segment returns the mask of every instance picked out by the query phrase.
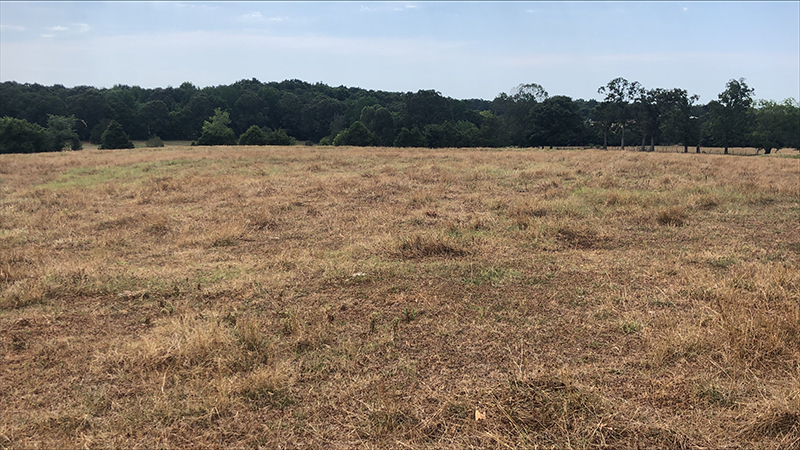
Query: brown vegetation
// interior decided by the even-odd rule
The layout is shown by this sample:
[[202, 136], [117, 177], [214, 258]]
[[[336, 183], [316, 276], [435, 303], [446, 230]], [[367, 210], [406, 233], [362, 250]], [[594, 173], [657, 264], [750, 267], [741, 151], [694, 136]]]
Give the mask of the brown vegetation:
[[625, 152], [291, 147], [169, 147], [164, 148], [0, 156], [0, 448], [122, 447], [127, 448], [620, 448], [800, 448], [800, 169], [795, 158]]

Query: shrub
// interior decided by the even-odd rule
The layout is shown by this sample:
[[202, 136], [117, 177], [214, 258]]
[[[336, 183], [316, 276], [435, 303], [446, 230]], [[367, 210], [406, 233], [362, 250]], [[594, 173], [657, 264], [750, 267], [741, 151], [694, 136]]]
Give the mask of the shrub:
[[267, 140], [266, 145], [294, 145], [296, 140], [292, 137], [287, 134], [282, 128], [277, 130], [273, 131], [267, 135]]
[[347, 129], [339, 133], [333, 140], [333, 144], [337, 146], [345, 145], [360, 146], [367, 146], [376, 145], [377, 140], [373, 133], [360, 121], [356, 121]]
[[31, 124], [27, 120], [8, 117], [2, 117], [0, 120], [0, 154], [9, 153], [29, 153], [50, 151], [53, 149], [51, 137], [47, 130], [37, 124]]
[[165, 145], [164, 141], [158, 136], [151, 136], [146, 142], [146, 147], [164, 147]]
[[239, 145], [267, 145], [268, 138], [267, 134], [261, 128], [256, 125], [252, 125], [240, 136], [239, 141]]
[[228, 126], [231, 122], [229, 113], [217, 107], [214, 114], [209, 121], [205, 121], [202, 129], [202, 133], [196, 145], [235, 145], [236, 141], [235, 132]]
[[120, 124], [113, 119], [109, 124], [107, 129], [102, 133], [100, 149], [119, 149], [134, 148], [134, 146]]

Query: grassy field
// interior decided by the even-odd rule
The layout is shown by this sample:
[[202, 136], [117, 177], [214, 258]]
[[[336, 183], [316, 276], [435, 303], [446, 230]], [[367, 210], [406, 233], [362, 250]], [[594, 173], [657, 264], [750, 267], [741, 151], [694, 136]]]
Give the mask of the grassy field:
[[799, 449], [800, 441], [800, 163], [777, 155], [754, 157], [589, 150], [564, 151], [289, 147], [169, 147], [164, 148], [0, 156], [0, 448], [509, 448], [608, 449], [673, 448]]

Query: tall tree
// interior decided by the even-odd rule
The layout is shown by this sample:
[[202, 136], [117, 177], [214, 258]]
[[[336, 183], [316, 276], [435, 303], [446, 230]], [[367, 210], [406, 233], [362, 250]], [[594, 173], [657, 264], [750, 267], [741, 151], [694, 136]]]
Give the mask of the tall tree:
[[663, 119], [661, 130], [665, 138], [673, 142], [680, 142], [684, 147], [684, 153], [688, 153], [689, 142], [699, 144], [699, 119], [692, 114], [693, 105], [700, 98], [696, 95], [689, 96], [686, 90], [677, 88], [666, 92], [666, 99], [668, 103]]
[[736, 79], [729, 80], [724, 91], [718, 95], [718, 101], [709, 102], [711, 118], [711, 133], [715, 140], [724, 147], [724, 153], [728, 154], [729, 145], [744, 145], [750, 126], [749, 114], [753, 99], [754, 89], [747, 85], [744, 78]]
[[787, 147], [800, 148], [800, 109], [794, 99], [788, 99], [781, 103], [764, 100], [759, 101], [752, 112], [755, 124], [751, 137], [751, 145], [764, 150], [766, 154], [770, 154], [772, 150]]
[[578, 111], [578, 106], [568, 96], [554, 96], [547, 99], [531, 111], [531, 118], [533, 125], [532, 144], [537, 145], [547, 145], [551, 148], [555, 145], [560, 146], [575, 145], [582, 129], [582, 119]]
[[609, 104], [616, 122], [622, 129], [621, 147], [624, 151], [625, 145], [625, 133], [626, 127], [632, 119], [631, 103], [638, 97], [644, 88], [636, 81], [632, 82], [620, 77], [612, 80], [605, 86], [601, 86], [598, 90], [598, 93], [605, 95], [604, 102]]

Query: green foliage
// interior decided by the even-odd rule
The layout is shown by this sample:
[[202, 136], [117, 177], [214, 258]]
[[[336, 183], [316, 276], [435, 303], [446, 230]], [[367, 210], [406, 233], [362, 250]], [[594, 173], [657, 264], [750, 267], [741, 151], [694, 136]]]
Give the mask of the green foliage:
[[288, 135], [284, 129], [278, 129], [267, 134], [266, 141], [266, 145], [272, 145], [287, 146], [294, 145], [296, 141], [295, 138]]
[[794, 100], [788, 99], [781, 103], [770, 101], [760, 101], [755, 109], [751, 113], [755, 123], [754, 129], [750, 137], [751, 145], [763, 150], [768, 154], [774, 149], [779, 149], [785, 147], [800, 149], [800, 108]]
[[74, 116], [62, 116], [48, 115], [48, 131], [51, 136], [53, 146], [53, 150], [58, 151], [65, 149], [70, 150], [78, 150], [82, 149], [82, 144], [75, 128], [77, 120]]
[[709, 107], [710, 118], [709, 123], [709, 132], [718, 145], [724, 146], [727, 155], [729, 146], [738, 144], [742, 146], [751, 126], [750, 110], [754, 90], [746, 84], [743, 77], [738, 80], [730, 80], [726, 85], [726, 89], [718, 95], [719, 100], [710, 102]]
[[374, 134], [360, 121], [357, 121], [347, 129], [339, 133], [333, 140], [333, 145], [338, 146], [346, 145], [355, 146], [371, 146], [377, 144], [377, 140]]
[[419, 128], [415, 126], [410, 130], [404, 127], [399, 132], [397, 137], [394, 142], [394, 146], [399, 147], [423, 147], [427, 146], [425, 138]]
[[158, 136], [157, 135], [149, 138], [145, 143], [146, 147], [158, 147], [156, 148], [164, 147], [165, 145], [164, 141]]
[[37, 124], [31, 124], [27, 120], [8, 117], [2, 117], [0, 120], [0, 154], [11, 153], [28, 153], [52, 151], [53, 147], [50, 134], [44, 128]]
[[209, 121], [205, 121], [202, 128], [202, 133], [196, 144], [199, 145], [236, 145], [236, 138], [234, 132], [229, 126], [232, 123], [228, 112], [224, 111], [220, 108], [215, 108], [213, 117], [212, 115]]
[[[774, 148], [800, 146], [800, 121], [796, 104], [752, 105], [752, 90], [741, 80], [731, 80], [719, 98], [707, 105], [693, 105], [697, 98], [680, 89], [644, 89], [638, 83], [616, 78], [598, 90], [606, 97], [602, 103], [560, 96], [550, 97], [543, 87], [534, 83], [522, 84], [490, 101], [478, 99], [456, 100], [429, 89], [411, 93], [376, 91], [295, 80], [263, 83], [255, 79], [201, 89], [188, 82], [168, 88], [143, 89], [137, 86], [116, 85], [111, 88], [49, 86], [0, 82], [0, 114], [45, 127], [53, 140], [47, 144], [5, 144], [6, 148], [51, 151], [67, 148], [80, 149], [80, 139], [99, 144], [112, 119], [119, 123], [131, 139], [143, 140], [156, 135], [166, 140], [191, 140], [208, 145], [235, 144], [252, 124], [267, 132], [270, 145], [288, 145], [295, 139], [330, 144], [341, 134], [339, 142], [370, 142], [369, 135], [349, 128], [358, 120], [374, 138], [369, 145], [385, 145], [449, 147], [559, 145], [617, 145], [649, 138], [651, 146], [677, 144], [711, 146], [757, 146], [767, 152]], [[61, 119], [48, 125], [48, 115], [75, 119], [73, 126]]]
[[252, 125], [240, 136], [239, 141], [239, 145], [259, 145], [257, 146], [267, 145], [267, 134], [261, 128], [256, 125]]
[[134, 146], [125, 132], [121, 124], [116, 121], [112, 120], [108, 127], [102, 135], [100, 149], [119, 149], [134, 148]]

